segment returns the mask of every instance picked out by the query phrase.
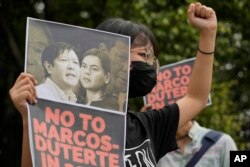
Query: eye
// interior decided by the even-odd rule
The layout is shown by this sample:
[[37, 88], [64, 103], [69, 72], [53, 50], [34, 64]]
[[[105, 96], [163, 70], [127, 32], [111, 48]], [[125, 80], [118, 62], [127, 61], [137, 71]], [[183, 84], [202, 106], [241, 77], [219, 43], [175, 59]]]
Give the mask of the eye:
[[42, 49], [36, 47], [35, 49], [34, 47], [34, 51], [37, 53], [41, 54], [43, 51]]
[[120, 61], [123, 60], [123, 55], [119, 55], [118, 57]]
[[79, 62], [76, 60], [72, 62], [75, 63], [73, 64], [79, 65]]
[[96, 67], [92, 67], [92, 71], [95, 71], [96, 72], [100, 70]]
[[81, 67], [85, 69], [87, 68], [87, 65], [83, 63], [82, 63]]
[[69, 61], [65, 58], [62, 58], [58, 60], [61, 62], [65, 62]]

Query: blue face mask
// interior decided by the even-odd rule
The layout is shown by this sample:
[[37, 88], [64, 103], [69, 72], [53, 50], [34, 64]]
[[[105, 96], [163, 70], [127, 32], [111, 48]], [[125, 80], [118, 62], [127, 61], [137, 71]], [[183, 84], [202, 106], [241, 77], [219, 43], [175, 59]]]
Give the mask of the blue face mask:
[[156, 84], [157, 78], [157, 71], [156, 67], [152, 65], [148, 65], [147, 63], [139, 61], [135, 61], [131, 63], [132, 68], [130, 72], [129, 89], [129, 98], [133, 98], [137, 97], [144, 96], [149, 93], [150, 93]]

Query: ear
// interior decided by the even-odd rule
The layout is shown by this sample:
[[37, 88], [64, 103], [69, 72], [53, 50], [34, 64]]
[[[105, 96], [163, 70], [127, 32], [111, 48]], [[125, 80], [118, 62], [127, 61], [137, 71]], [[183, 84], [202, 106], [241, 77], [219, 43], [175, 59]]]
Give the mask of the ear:
[[48, 61], [44, 61], [44, 66], [48, 74], [51, 74], [53, 66], [52, 67], [52, 63], [51, 65]]
[[110, 82], [111, 78], [111, 74], [108, 72], [105, 77], [105, 79], [104, 83], [107, 84]]

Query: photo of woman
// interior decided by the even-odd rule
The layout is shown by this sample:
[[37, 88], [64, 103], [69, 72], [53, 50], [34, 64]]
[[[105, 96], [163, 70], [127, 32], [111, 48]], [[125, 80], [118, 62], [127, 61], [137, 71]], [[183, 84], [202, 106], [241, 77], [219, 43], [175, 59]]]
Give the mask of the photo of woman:
[[80, 77], [81, 91], [78, 91], [78, 103], [94, 106], [108, 109], [117, 110], [119, 109], [118, 102], [118, 101], [112, 93], [111, 86], [111, 69], [110, 60], [105, 49], [104, 44], [100, 44], [98, 48], [93, 48], [88, 50], [83, 54], [81, 62], [81, 73]]

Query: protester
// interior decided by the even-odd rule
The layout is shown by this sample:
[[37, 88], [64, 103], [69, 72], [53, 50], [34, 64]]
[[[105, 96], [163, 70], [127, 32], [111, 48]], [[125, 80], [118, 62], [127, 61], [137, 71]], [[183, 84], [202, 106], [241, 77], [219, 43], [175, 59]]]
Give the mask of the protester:
[[[165, 107], [157, 111], [139, 112], [127, 112], [126, 123], [127, 128], [125, 158], [126, 166], [155, 166], [159, 159], [168, 152], [177, 149], [177, 145], [175, 137], [178, 127], [181, 127], [198, 114], [206, 105], [211, 86], [214, 54], [217, 25], [217, 21], [215, 13], [212, 9], [198, 3], [191, 3], [188, 9], [188, 17], [189, 23], [199, 31], [200, 37], [196, 59], [193, 70], [187, 93], [184, 97], [173, 104]], [[108, 19], [99, 25], [97, 29], [130, 36], [131, 38], [130, 71], [130, 78], [129, 97], [134, 97], [143, 96], [150, 92], [156, 83], [157, 63], [156, 59], [157, 55], [156, 42], [152, 33], [146, 26], [126, 20], [120, 19]], [[28, 136], [28, 120], [27, 116], [26, 99], [31, 103], [36, 103], [35, 79], [32, 75], [23, 73], [18, 77], [16, 82], [10, 91], [10, 96], [16, 107], [22, 115], [23, 121], [23, 143], [22, 166], [28, 167], [32, 165]]]
[[41, 59], [42, 63], [45, 73], [45, 81], [41, 84], [36, 87], [37, 94], [39, 98], [50, 99], [50, 100], [72, 102], [76, 102], [77, 100], [76, 96], [74, 92], [74, 89], [78, 82], [79, 81], [80, 71], [79, 59], [77, 54], [73, 47], [69, 44], [61, 42], [57, 42], [50, 45], [46, 47], [42, 55]]
[[111, 109], [117, 111], [119, 110], [118, 101], [114, 96], [112, 93], [111, 85], [111, 80], [114, 79], [111, 75], [111, 64], [107, 52], [103, 51], [102, 47], [98, 47], [100, 48], [93, 48], [86, 51], [83, 56], [81, 63], [81, 71], [80, 82], [83, 89], [79, 91], [78, 92], [78, 103], [94, 106], [107, 109]]
[[[178, 150], [173, 151], [167, 154], [161, 158], [156, 167], [164, 167], [168, 166], [175, 167], [185, 167], [189, 163], [194, 165], [190, 160], [199, 152], [205, 143], [201, 141], [208, 139], [207, 140], [213, 141], [215, 138], [213, 134], [210, 139], [205, 135], [209, 132], [214, 131], [214, 130], [203, 127], [199, 125], [197, 121], [190, 121], [181, 128], [178, 129], [176, 137], [177, 138]], [[214, 141], [213, 145], [205, 152], [204, 152], [202, 156], [195, 165], [195, 167], [230, 167], [230, 151], [236, 151], [237, 149], [236, 145], [233, 139], [227, 134], [221, 132], [217, 132], [222, 136], [216, 141]]]

